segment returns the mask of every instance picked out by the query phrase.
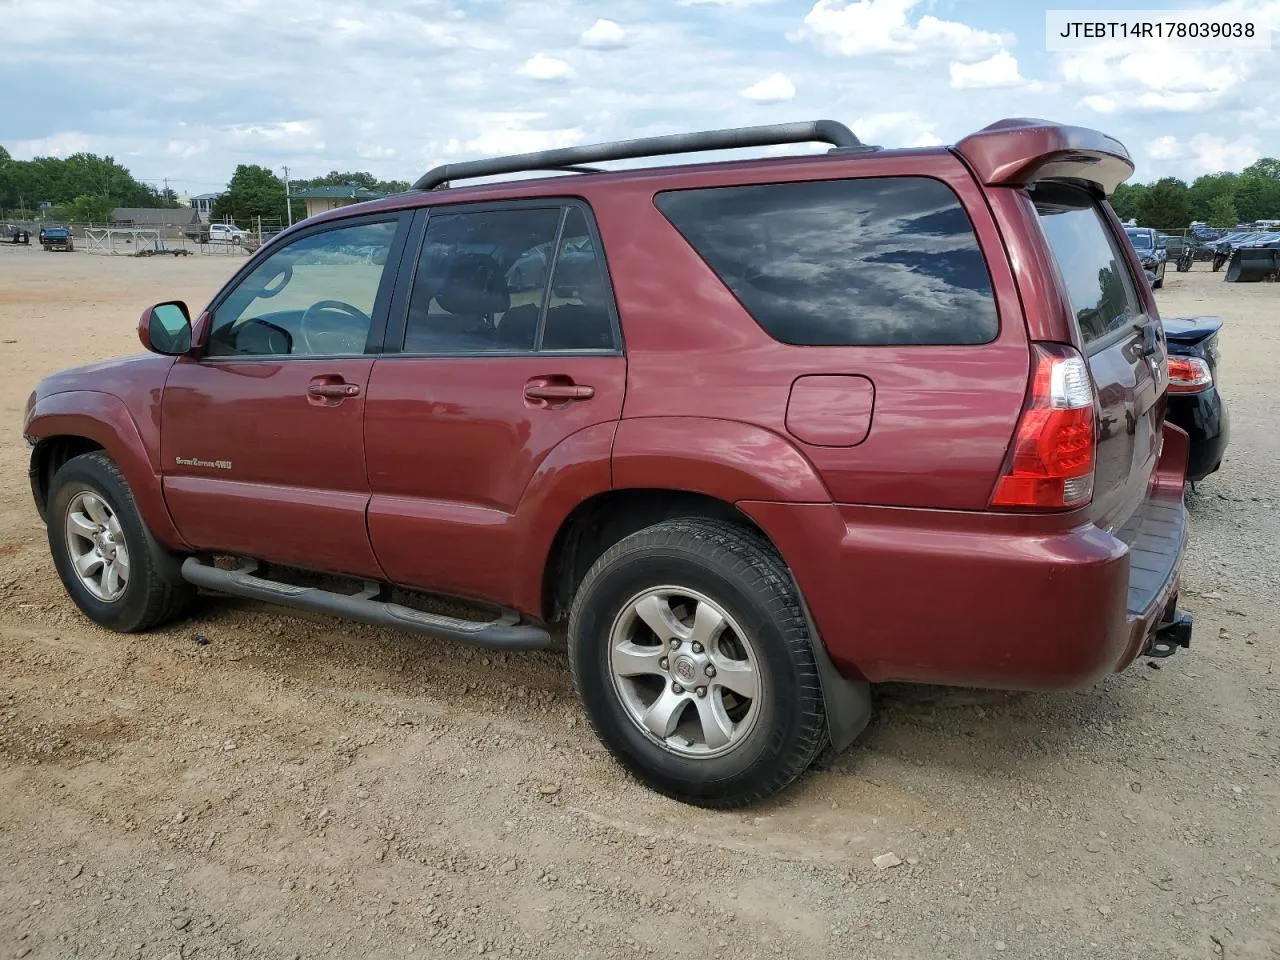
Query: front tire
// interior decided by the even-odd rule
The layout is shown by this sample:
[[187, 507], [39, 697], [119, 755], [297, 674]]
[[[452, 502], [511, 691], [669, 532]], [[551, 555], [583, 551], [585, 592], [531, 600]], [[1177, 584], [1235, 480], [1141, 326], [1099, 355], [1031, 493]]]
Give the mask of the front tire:
[[570, 660], [575, 686], [594, 730], [612, 754], [644, 783], [676, 799], [704, 806], [725, 808], [748, 805], [778, 792], [795, 780], [827, 744], [827, 728], [821, 687], [806, 620], [792, 578], [771, 545], [753, 532], [720, 520], [688, 519], [663, 522], [621, 540], [596, 561], [574, 596], [569, 625]]
[[146, 527], [138, 511], [132, 493], [114, 461], [103, 451], [70, 458], [56, 473], [50, 487], [46, 517], [49, 546], [55, 567], [71, 599], [87, 617], [100, 625], [119, 632], [145, 631], [179, 615], [194, 595], [194, 589], [181, 578], [179, 560], [159, 545]]

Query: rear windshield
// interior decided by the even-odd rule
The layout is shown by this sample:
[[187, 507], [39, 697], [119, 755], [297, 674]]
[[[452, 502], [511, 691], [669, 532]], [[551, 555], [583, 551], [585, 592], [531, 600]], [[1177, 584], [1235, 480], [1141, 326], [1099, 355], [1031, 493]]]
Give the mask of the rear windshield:
[[980, 344], [994, 340], [999, 328], [989, 273], [968, 216], [950, 187], [938, 181], [917, 176], [772, 184], [663, 192], [655, 199], [659, 209], [727, 285], [750, 314], [773, 338], [794, 345]]
[[1032, 193], [1040, 223], [1055, 258], [1085, 344], [1138, 321], [1142, 312], [1132, 281], [1118, 247], [1096, 204], [1085, 191], [1071, 188], [1039, 186]]

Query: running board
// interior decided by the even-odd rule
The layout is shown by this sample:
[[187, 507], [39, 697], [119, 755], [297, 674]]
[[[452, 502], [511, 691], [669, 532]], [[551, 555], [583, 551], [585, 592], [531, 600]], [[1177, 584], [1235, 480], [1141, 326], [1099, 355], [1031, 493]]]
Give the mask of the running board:
[[257, 563], [250, 560], [231, 570], [218, 568], [189, 556], [182, 564], [181, 572], [184, 579], [196, 586], [226, 594], [250, 598], [284, 606], [316, 611], [363, 622], [447, 638], [491, 649], [518, 650], [544, 649], [551, 643], [547, 630], [532, 624], [518, 622], [518, 614], [508, 610], [498, 619], [488, 622], [468, 621], [421, 611], [402, 605], [375, 599], [380, 587], [369, 583], [361, 594], [347, 595], [314, 587], [296, 586], [256, 576]]

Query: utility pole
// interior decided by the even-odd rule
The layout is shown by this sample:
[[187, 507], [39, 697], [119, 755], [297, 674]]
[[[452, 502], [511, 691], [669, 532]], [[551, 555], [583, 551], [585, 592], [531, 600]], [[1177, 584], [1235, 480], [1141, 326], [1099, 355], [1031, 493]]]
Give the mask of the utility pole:
[[290, 195], [289, 170], [288, 166], [283, 166], [286, 197], [287, 221], [288, 226], [292, 226], [292, 211]]

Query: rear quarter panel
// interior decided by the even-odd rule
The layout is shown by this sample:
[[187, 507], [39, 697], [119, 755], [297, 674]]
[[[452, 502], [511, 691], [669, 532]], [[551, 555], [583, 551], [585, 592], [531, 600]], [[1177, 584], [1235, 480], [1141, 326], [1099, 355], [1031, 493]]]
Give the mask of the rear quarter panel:
[[[632, 419], [692, 417], [754, 425], [800, 453], [796, 460], [817, 472], [829, 498], [842, 502], [963, 509], [986, 507], [1024, 399], [1030, 361], [1022, 306], [1001, 235], [978, 185], [956, 156], [939, 150], [931, 153], [886, 154], [839, 161], [779, 163], [770, 169], [770, 181], [886, 176], [925, 176], [943, 181], [960, 197], [986, 254], [1001, 327], [995, 342], [978, 346], [802, 347], [777, 342], [756, 323], [718, 277], [653, 204], [656, 191], [762, 182], [758, 172], [709, 168], [629, 180], [589, 197], [598, 217], [614, 283], [628, 350], [628, 386], [621, 442]], [[870, 430], [864, 442], [851, 448], [808, 445], [789, 435], [786, 424], [787, 397], [796, 378], [814, 374], [863, 376], [874, 382], [875, 403]], [[683, 440], [690, 458], [700, 456], [698, 432], [690, 431]], [[755, 470], [784, 468], [755, 459]]]

